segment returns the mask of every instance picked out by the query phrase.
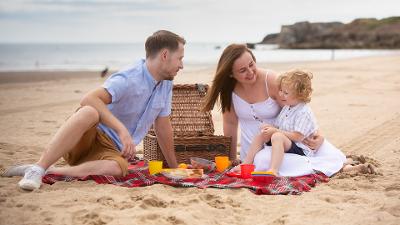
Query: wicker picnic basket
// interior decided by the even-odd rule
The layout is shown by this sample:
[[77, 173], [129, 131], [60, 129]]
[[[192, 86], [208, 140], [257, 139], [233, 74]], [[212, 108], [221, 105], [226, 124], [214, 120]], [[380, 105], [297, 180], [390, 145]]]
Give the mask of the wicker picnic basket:
[[[214, 134], [214, 128], [212, 120], [211, 112], [201, 112], [201, 106], [208, 89], [208, 85], [196, 84], [178, 84], [173, 87], [172, 109], [170, 117], [174, 133], [174, 145], [176, 156], [178, 163], [190, 163], [190, 157], [199, 157], [213, 161], [215, 156], [220, 155], [229, 156], [231, 142], [231, 138]], [[154, 130], [151, 128], [149, 132], [144, 139], [144, 158], [148, 160], [160, 160], [164, 161], [164, 165], [168, 165], [162, 153], [157, 141]]]

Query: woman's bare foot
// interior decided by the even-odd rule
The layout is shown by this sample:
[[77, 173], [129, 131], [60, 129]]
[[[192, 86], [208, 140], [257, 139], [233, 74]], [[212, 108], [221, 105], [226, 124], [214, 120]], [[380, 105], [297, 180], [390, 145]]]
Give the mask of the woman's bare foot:
[[342, 168], [342, 172], [352, 172], [364, 174], [376, 174], [376, 172], [375, 168], [372, 164], [366, 163], [364, 164], [354, 165], [348, 164], [350, 165], [346, 165]]

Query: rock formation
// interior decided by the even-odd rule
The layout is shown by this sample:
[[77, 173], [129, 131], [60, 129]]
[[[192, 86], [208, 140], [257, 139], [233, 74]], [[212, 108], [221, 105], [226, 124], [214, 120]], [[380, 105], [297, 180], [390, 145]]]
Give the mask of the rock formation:
[[278, 44], [280, 48], [309, 49], [309, 48], [328, 49], [354, 48], [357, 49], [361, 48], [380, 49], [389, 49], [400, 48], [400, 17], [391, 17], [380, 20], [374, 19], [357, 19], [348, 24], [344, 24], [339, 22], [323, 23], [300, 22], [295, 24], [282, 26], [280, 33], [267, 35], [261, 43], [264, 44]]

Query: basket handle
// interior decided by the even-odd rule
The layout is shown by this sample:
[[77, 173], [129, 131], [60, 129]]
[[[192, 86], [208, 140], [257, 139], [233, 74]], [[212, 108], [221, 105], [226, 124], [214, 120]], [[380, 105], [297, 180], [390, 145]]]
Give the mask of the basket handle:
[[201, 84], [196, 84], [196, 86], [197, 90], [201, 93], [205, 93], [207, 91], [206, 88], [207, 85]]

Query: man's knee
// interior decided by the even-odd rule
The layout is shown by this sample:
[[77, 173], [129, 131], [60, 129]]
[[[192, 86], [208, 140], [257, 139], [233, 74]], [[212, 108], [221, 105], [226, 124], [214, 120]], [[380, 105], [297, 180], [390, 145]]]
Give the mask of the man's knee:
[[94, 107], [90, 106], [83, 106], [75, 113], [75, 117], [83, 123], [88, 123], [89, 125], [93, 125], [99, 122], [100, 117], [98, 112]]

